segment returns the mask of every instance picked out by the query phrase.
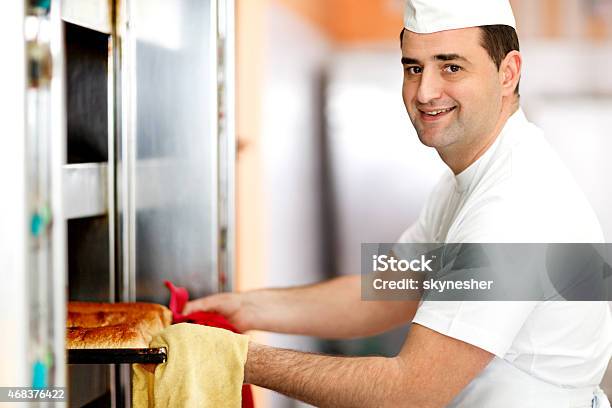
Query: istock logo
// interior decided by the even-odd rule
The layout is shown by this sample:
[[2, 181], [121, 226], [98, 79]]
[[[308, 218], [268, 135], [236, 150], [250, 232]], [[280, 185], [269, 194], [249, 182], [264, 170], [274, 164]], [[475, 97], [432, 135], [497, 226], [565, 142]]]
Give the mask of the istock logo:
[[400, 272], [412, 271], [419, 272], [432, 272], [430, 265], [433, 259], [426, 259], [425, 255], [421, 255], [420, 259], [407, 260], [403, 259], [399, 260], [392, 256], [382, 255], [373, 255], [372, 267], [374, 272], [387, 272], [385, 271]]

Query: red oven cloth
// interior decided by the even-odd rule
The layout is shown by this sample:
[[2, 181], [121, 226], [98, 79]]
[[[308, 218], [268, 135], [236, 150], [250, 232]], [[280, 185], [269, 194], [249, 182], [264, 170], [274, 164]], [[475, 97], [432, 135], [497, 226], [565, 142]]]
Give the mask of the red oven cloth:
[[[225, 317], [217, 313], [200, 311], [195, 312], [185, 315], [181, 313], [189, 298], [187, 289], [175, 286], [169, 281], [163, 282], [171, 292], [169, 304], [169, 308], [173, 314], [173, 324], [185, 322], [226, 329], [236, 333], [240, 333]], [[242, 388], [242, 408], [254, 408], [251, 386], [245, 383]]]

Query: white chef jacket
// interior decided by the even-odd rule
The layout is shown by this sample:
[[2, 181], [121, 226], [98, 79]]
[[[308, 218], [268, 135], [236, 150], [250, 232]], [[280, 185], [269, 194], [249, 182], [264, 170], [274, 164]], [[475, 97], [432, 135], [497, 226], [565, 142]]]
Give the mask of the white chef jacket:
[[[494, 360], [451, 403], [451, 407], [522, 408], [535, 407], [568, 408], [589, 407], [612, 354], [612, 320], [607, 302], [567, 302], [503, 301], [487, 302], [465, 301], [425, 301], [420, 306], [413, 321], [445, 335], [458, 339], [495, 354]], [[406, 243], [599, 243], [604, 241], [599, 222], [583, 193], [545, 139], [541, 130], [527, 120], [520, 108], [508, 121], [495, 142], [484, 155], [459, 175], [445, 174], [429, 198], [417, 222], [404, 233], [399, 241]]]

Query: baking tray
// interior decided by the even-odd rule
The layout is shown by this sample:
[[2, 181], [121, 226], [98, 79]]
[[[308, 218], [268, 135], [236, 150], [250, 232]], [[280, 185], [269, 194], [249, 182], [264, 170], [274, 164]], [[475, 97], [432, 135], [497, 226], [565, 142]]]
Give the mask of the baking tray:
[[132, 349], [67, 349], [67, 356], [68, 364], [132, 364], [136, 363], [141, 364], [158, 364], [165, 363], [167, 358], [167, 350], [164, 346], [160, 348]]

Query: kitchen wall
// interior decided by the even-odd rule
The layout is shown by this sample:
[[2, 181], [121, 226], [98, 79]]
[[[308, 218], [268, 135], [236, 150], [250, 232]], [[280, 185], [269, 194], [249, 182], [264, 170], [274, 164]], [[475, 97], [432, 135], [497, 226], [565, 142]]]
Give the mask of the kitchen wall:
[[[238, 290], [245, 290], [261, 287], [279, 287], [310, 283], [323, 279], [321, 241], [324, 227], [321, 221], [322, 177], [320, 157], [321, 101], [322, 92], [321, 79], [327, 59], [331, 54], [331, 42], [314, 20], [319, 8], [309, 8], [308, 2], [299, 2], [292, 6], [275, 0], [238, 1], [238, 123]], [[257, 339], [271, 345], [304, 350], [316, 350], [316, 340], [304, 337], [257, 333]], [[256, 405], [266, 407], [292, 407], [305, 405], [270, 391], [260, 389], [256, 390]]]
[[[284, 287], [317, 282], [323, 278], [322, 250], [321, 245], [325, 227], [322, 223], [321, 210], [322, 193], [321, 184], [321, 118], [320, 109], [322, 92], [320, 79], [331, 51], [330, 42], [317, 28], [283, 5], [272, 2], [266, 12], [265, 49], [265, 73], [263, 78], [261, 129], [262, 185], [265, 226], [264, 231], [266, 270], [265, 287]], [[317, 343], [313, 338], [272, 334], [267, 337], [268, 343], [279, 347], [313, 351], [317, 350]], [[270, 393], [269, 407], [293, 407], [299, 404], [277, 393]]]

